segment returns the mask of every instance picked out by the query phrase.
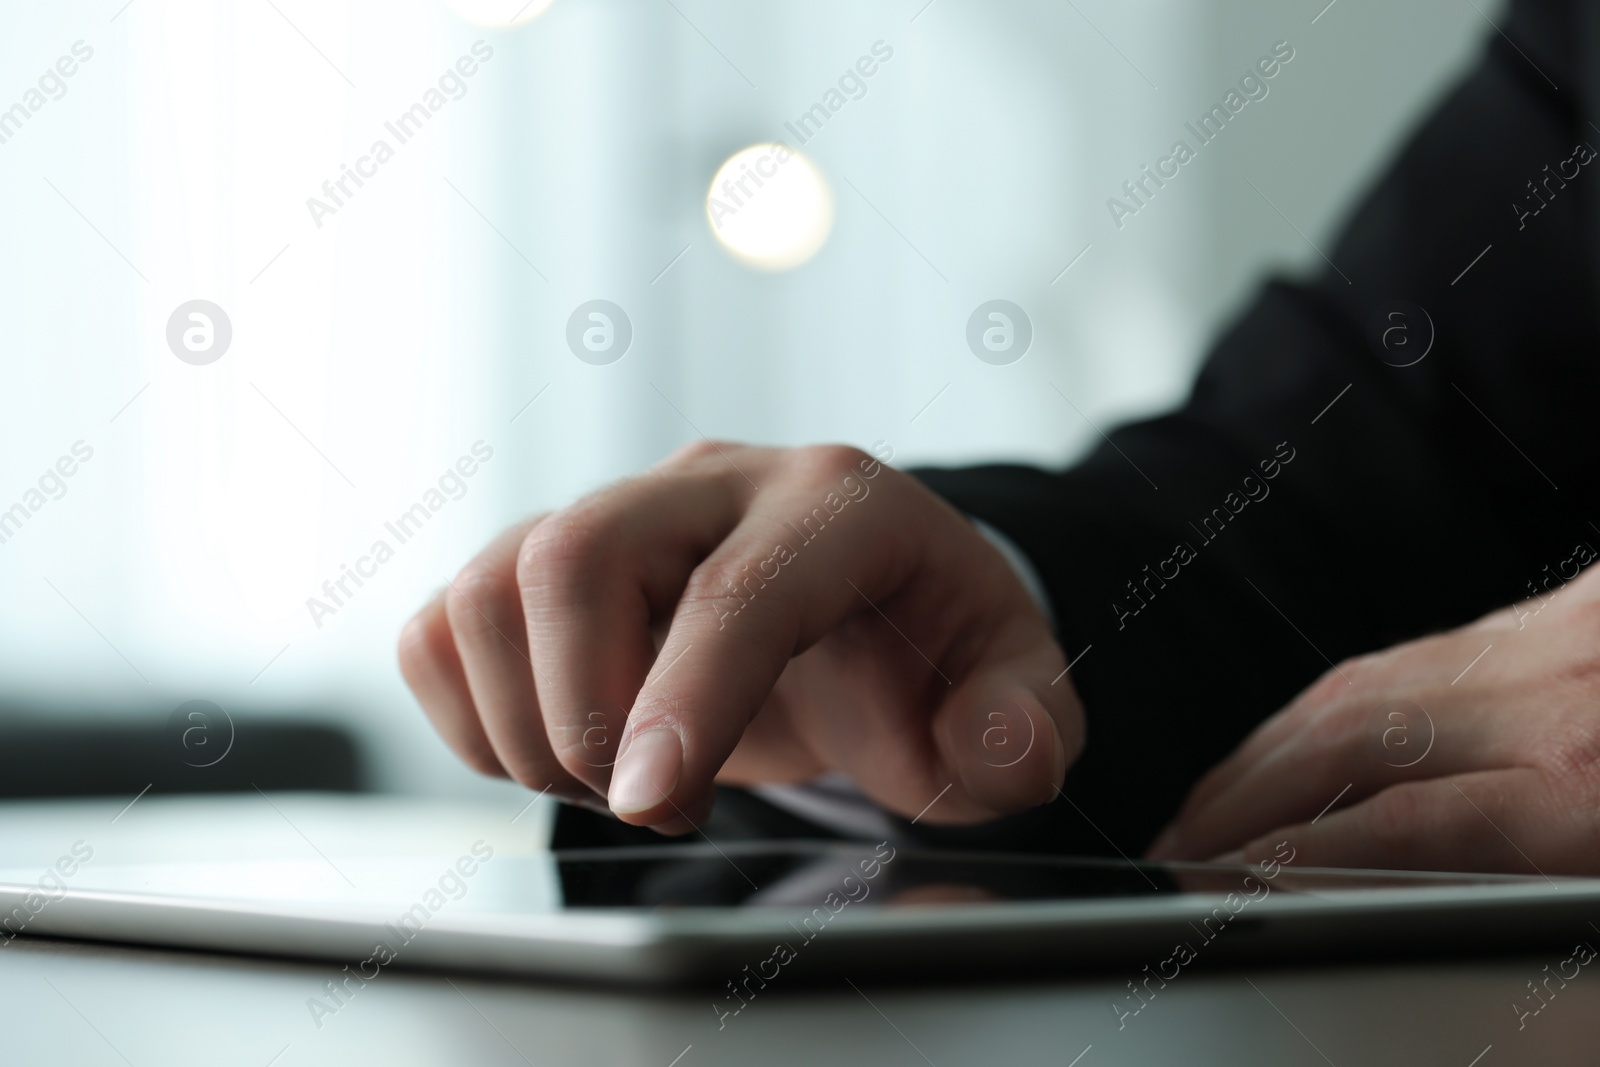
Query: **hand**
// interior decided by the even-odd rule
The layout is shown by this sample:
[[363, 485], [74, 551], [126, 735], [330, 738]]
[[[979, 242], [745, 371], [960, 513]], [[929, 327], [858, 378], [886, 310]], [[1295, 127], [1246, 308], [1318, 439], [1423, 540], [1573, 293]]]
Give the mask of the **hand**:
[[1594, 567], [1548, 596], [1492, 614], [1469, 626], [1342, 663], [1264, 724], [1195, 787], [1176, 820], [1148, 851], [1152, 859], [1209, 859], [1236, 850], [1253, 862], [1287, 839], [1303, 865], [1578, 874], [1600, 874], [1600, 567]]
[[766, 449], [706, 443], [685, 447], [652, 470], [501, 534], [407, 625], [399, 642], [402, 672], [442, 736], [470, 766], [573, 801], [608, 804], [626, 822], [683, 833], [710, 814], [714, 780], [740, 784], [804, 781], [830, 769], [845, 773], [879, 806], [933, 823], [975, 822], [1052, 800], [1083, 740], [1082, 714], [1047, 622], [1002, 556], [959, 514], [912, 479], [858, 450], [840, 447]]

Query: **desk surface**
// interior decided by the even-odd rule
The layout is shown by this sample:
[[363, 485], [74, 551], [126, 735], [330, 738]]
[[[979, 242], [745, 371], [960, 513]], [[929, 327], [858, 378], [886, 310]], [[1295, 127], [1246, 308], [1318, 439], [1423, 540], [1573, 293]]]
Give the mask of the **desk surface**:
[[[1553, 972], [1564, 953], [1513, 958], [1348, 967], [1184, 971], [1120, 1029], [1110, 1002], [1125, 996], [1136, 970], [1064, 980], [919, 988], [770, 986], [720, 1029], [711, 992], [650, 994], [388, 968], [334, 1010], [315, 1018], [309, 1005], [340, 972], [332, 965], [163, 951], [23, 938], [0, 943], [0, 1063], [7, 1065], [241, 1065], [255, 1067], [327, 1064], [642, 1065], [649, 1067], [816, 1064], [951, 1065], [1267, 1064], [1498, 1067], [1508, 1064], [1589, 1064], [1600, 1062], [1600, 971], [1587, 966], [1563, 988], [1552, 977], [1547, 1007], [1519, 1022], [1513, 1003], [1531, 1006], [1528, 984]], [[194, 832], [183, 848], [209, 838], [208, 852], [224, 846], [213, 830], [265, 814], [281, 824], [283, 848], [339, 847], [293, 800], [221, 802], [155, 801], [108, 822], [117, 805], [0, 806], [0, 855], [15, 862], [43, 860], [79, 835], [96, 834], [97, 857], [150, 852], [139, 824], [168, 804], [188, 803]], [[537, 847], [540, 832], [499, 812], [449, 812], [428, 804], [417, 808], [420, 832], [452, 843], [475, 822], [497, 825], [507, 847]], [[339, 818], [354, 842], [362, 839], [359, 804]]]
[[318, 1024], [306, 1004], [336, 972], [331, 966], [19, 939], [0, 951], [0, 999], [6, 1017], [0, 1060], [13, 1067], [243, 1065], [250, 1067], [317, 1065], [640, 1065], [654, 1067], [721, 1065], [1043, 1065], [1094, 1067], [1117, 1064], [1503, 1067], [1508, 1064], [1594, 1064], [1600, 1057], [1600, 975], [1581, 973], [1519, 1032], [1511, 1004], [1550, 960], [1535, 958], [1464, 964], [1195, 973], [1172, 983], [1120, 1032], [1108, 1005], [1124, 978], [940, 988], [768, 989], [719, 1031], [708, 994], [636, 994], [456, 975], [388, 970]]

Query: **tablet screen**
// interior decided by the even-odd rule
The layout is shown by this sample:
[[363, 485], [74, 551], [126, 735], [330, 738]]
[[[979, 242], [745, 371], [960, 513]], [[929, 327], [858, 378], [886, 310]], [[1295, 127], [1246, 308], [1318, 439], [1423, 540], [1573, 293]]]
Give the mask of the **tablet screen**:
[[[1254, 900], [1271, 892], [1320, 893], [1342, 890], [1524, 882], [1503, 876], [1297, 870], [1293, 858], [1250, 866], [1136, 863], [1128, 860], [924, 850], [903, 845], [824, 842], [685, 844], [544, 853], [496, 853], [482, 841], [460, 856], [430, 855], [170, 862], [132, 865], [85, 864], [65, 881], [64, 889], [262, 905], [279, 912], [316, 913], [330, 907], [378, 914], [407, 912], [421, 904], [427, 913], [526, 915], [578, 910], [751, 908], [886, 907], [1150, 898], [1191, 892], [1221, 898], [1233, 892]], [[38, 872], [0, 871], [0, 884], [36, 890], [48, 901], [55, 886], [37, 886]]]
[[886, 844], [787, 843], [747, 845], [685, 845], [557, 853], [561, 898], [566, 908], [814, 907], [832, 895], [857, 903], [896, 906], [1132, 898], [1192, 893], [1220, 896], [1272, 892], [1320, 893], [1341, 890], [1522, 882], [1518, 877], [1395, 872], [1295, 870], [1292, 848], [1279, 860], [1247, 866], [1142, 863], [1077, 857], [933, 851]]

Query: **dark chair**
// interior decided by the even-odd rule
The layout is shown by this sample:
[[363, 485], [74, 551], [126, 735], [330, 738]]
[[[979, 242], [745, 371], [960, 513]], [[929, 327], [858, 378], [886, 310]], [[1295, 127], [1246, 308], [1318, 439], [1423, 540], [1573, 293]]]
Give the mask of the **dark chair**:
[[168, 714], [129, 716], [42, 715], [35, 710], [0, 709], [0, 799], [134, 795], [148, 788], [154, 794], [304, 790], [356, 792], [366, 788], [356, 741], [347, 731], [322, 721], [255, 717], [239, 713], [225, 714], [214, 705], [194, 701]]

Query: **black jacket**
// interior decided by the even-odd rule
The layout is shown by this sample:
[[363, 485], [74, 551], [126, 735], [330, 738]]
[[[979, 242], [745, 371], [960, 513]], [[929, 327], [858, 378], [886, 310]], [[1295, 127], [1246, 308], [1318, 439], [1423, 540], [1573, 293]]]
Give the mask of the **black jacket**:
[[[1088, 718], [1088, 748], [1066, 778], [1070, 798], [996, 823], [959, 829], [901, 826], [928, 843], [990, 848], [1137, 855], [1172, 814], [1195, 780], [1335, 661], [1464, 623], [1570, 577], [1576, 548], [1600, 549], [1600, 321], [1596, 315], [1600, 204], [1600, 72], [1600, 5], [1567, 0], [1518, 0], [1473, 72], [1420, 127], [1354, 214], [1329, 254], [1336, 267], [1307, 284], [1273, 281], [1217, 343], [1181, 411], [1119, 429], [1082, 463], [1062, 472], [1010, 466], [917, 472], [938, 494], [1005, 533], [1030, 557], [1046, 584], [1066, 654]], [[815, 830], [737, 790], [722, 790], [714, 836], [815, 836]], [[557, 841], [573, 845], [628, 841], [627, 828], [573, 808], [563, 813]]]
[[1339, 659], [1457, 625], [1544, 588], [1583, 543], [1600, 548], [1600, 367], [1597, 363], [1596, 250], [1600, 248], [1600, 10], [1570, 2], [1520, 2], [1489, 41], [1481, 63], [1416, 132], [1328, 251], [1336, 267], [1307, 284], [1272, 281], [1216, 345], [1181, 411], [1120, 429], [1085, 461], [1063, 472], [1004, 466], [919, 473], [939, 494], [1012, 537], [1042, 573], [1069, 658], [1092, 646], [1071, 673], [1088, 713], [1088, 748], [1066, 785], [1083, 814], [1060, 802], [994, 826], [920, 833], [939, 841], [1080, 852], [1141, 851], [1197, 778], [1259, 724]]

